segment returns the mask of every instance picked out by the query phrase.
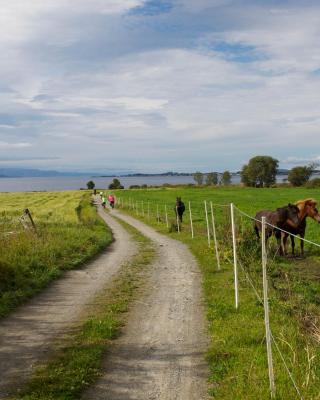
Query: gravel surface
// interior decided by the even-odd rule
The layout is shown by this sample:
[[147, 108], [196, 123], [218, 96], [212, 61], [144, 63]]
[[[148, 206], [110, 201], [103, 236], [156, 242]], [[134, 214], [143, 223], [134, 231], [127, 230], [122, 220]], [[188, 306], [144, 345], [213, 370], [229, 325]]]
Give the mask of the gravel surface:
[[85, 308], [99, 291], [106, 285], [117, 272], [122, 264], [136, 254], [137, 248], [125, 229], [116, 221], [99, 208], [99, 213], [112, 230], [115, 240], [105, 251], [94, 260], [80, 269], [66, 272], [61, 279], [54, 282], [39, 295], [35, 296], [32, 300], [5, 319], [0, 321], [0, 399], [5, 397], [11, 391], [22, 387], [30, 376], [36, 363], [47, 359], [54, 341], [60, 339], [79, 319]]
[[81, 397], [86, 400], [142, 400], [146, 399], [181, 400], [198, 400], [207, 399], [209, 370], [204, 358], [208, 343], [201, 287], [201, 278], [197, 262], [187, 247], [183, 244], [158, 233], [153, 229], [133, 218], [112, 210], [115, 215], [136, 228], [155, 243], [158, 255], [148, 278], [148, 288], [143, 298], [137, 300], [131, 309], [128, 321], [122, 336], [114, 344], [105, 358], [103, 375], [98, 382]]

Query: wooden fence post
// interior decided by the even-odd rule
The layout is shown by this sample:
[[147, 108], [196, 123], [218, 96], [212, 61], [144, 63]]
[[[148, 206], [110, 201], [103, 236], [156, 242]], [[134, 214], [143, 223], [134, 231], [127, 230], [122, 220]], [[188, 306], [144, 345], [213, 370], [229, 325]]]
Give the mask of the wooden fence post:
[[208, 247], [212, 246], [211, 245], [210, 238], [210, 232], [208, 216], [207, 206], [207, 202], [205, 201], [204, 200], [205, 209], [206, 223], [207, 229], [207, 233]]
[[210, 202], [211, 214], [212, 222], [213, 236], [215, 248], [216, 257], [217, 261], [217, 265], [219, 271], [220, 269], [220, 260], [218, 246], [216, 234], [215, 220], [213, 212], [213, 207], [212, 202]]
[[267, 262], [266, 239], [266, 218], [262, 216], [261, 222], [262, 220], [262, 230], [261, 234], [262, 248], [262, 260], [263, 282], [263, 292], [264, 306], [265, 322], [266, 340], [267, 352], [268, 364], [269, 380], [271, 397], [274, 398], [275, 396], [275, 387], [273, 365], [271, 337], [269, 318], [268, 288], [267, 273]]
[[178, 233], [180, 233], [180, 224], [178, 212], [178, 208], [176, 205], [176, 218]]
[[194, 232], [193, 225], [192, 214], [191, 207], [191, 203], [189, 200], [189, 211], [190, 221], [191, 235], [193, 239], [194, 237]]
[[239, 301], [238, 282], [238, 278], [237, 257], [237, 253], [236, 234], [236, 230], [234, 216], [234, 205], [232, 202], [230, 206], [231, 212], [232, 233], [233, 247], [234, 268], [234, 278], [235, 298], [235, 305], [236, 309], [238, 309]]
[[167, 207], [165, 204], [165, 214], [166, 224], [167, 228], [169, 228], [168, 215], [167, 211]]

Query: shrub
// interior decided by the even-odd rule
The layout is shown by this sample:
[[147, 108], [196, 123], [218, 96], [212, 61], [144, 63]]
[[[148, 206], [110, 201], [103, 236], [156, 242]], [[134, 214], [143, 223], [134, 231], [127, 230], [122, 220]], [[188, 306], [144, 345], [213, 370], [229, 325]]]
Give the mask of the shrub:
[[316, 178], [314, 179], [313, 179], [307, 182], [305, 185], [306, 188], [320, 188], [320, 178]]
[[298, 166], [293, 168], [292, 168], [289, 173], [288, 178], [289, 182], [294, 186], [302, 186], [307, 183], [312, 173], [312, 167], [308, 166]]

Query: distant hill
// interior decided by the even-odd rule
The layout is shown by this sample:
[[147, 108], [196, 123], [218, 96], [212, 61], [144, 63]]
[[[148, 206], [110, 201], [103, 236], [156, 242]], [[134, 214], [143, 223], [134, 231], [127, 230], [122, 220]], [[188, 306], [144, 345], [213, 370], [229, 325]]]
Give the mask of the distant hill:
[[78, 176], [85, 175], [87, 174], [79, 173], [70, 173], [60, 172], [52, 170], [29, 169], [27, 168], [0, 168], [0, 178], [25, 177], [48, 177], [71, 176]]
[[193, 173], [188, 173], [170, 172], [167, 172], [163, 173], [134, 173], [122, 175], [119, 176], [122, 177], [139, 177], [156, 176], [191, 176], [192, 174]]

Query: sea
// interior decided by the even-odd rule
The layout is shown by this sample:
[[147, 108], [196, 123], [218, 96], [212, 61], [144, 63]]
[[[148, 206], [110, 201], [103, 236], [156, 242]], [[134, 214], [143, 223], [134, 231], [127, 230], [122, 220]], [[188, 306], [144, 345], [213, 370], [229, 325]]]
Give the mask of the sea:
[[[81, 176], [75, 177], [27, 177], [5, 178], [0, 178], [0, 192], [20, 192], [43, 191], [60, 191], [85, 189], [88, 181], [92, 179], [95, 183], [97, 189], [106, 189], [115, 177], [103, 177]], [[128, 188], [132, 185], [141, 185], [145, 184], [149, 186], [160, 186], [167, 183], [172, 185], [177, 184], [184, 184], [195, 183], [193, 177], [191, 176], [145, 176], [117, 177], [125, 188]], [[240, 184], [240, 175], [232, 175], [232, 184]], [[288, 177], [284, 175], [279, 175], [277, 178], [277, 182], [282, 182]]]

